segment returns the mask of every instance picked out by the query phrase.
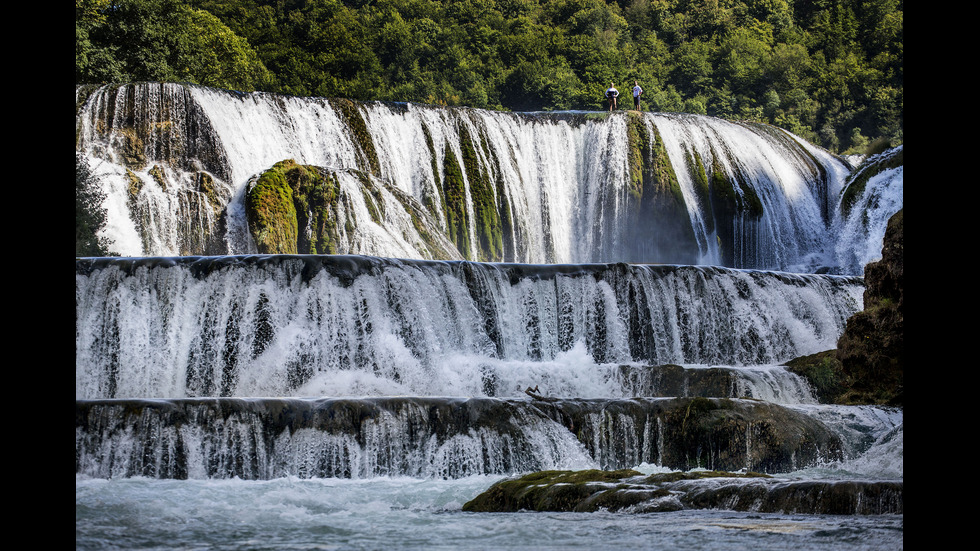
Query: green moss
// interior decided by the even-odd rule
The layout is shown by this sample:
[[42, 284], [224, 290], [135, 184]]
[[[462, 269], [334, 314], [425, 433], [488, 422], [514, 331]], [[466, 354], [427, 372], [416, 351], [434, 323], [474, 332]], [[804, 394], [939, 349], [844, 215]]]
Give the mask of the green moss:
[[366, 187], [362, 187], [361, 190], [364, 201], [367, 208], [372, 219], [375, 223], [380, 225], [382, 222], [381, 214], [379, 209], [370, 190]]
[[647, 152], [650, 148], [650, 137], [647, 128], [639, 114], [631, 112], [627, 117], [628, 163], [630, 182], [628, 189], [631, 194], [638, 201], [642, 199], [644, 188], [644, 172], [648, 165], [649, 159]]
[[578, 504], [604, 488], [592, 488], [589, 484], [614, 483], [626, 478], [639, 477], [643, 474], [629, 469], [613, 471], [592, 470], [574, 471], [543, 471], [529, 474], [519, 478], [498, 482], [476, 498], [464, 504], [463, 510], [474, 512], [482, 511], [555, 510], [572, 510]]
[[[422, 199], [423, 205], [433, 219], [438, 218], [440, 211], [445, 213], [446, 207], [445, 200], [439, 185], [435, 185], [435, 190], [436, 196], [434, 197], [426, 188]], [[431, 168], [434, 181], [438, 182], [440, 173], [434, 143], [427, 125], [423, 122], [420, 123], [424, 138], [430, 157]]]
[[657, 128], [636, 112], [627, 112], [626, 117], [629, 179], [627, 184], [630, 200], [626, 213], [629, 218], [624, 224], [628, 229], [623, 241], [629, 248], [627, 253], [629, 261], [644, 262], [655, 261], [659, 262], [692, 263], [696, 261], [697, 244], [683, 192]]
[[835, 403], [839, 401], [845, 391], [846, 378], [843, 372], [841, 362], [837, 359], [835, 350], [826, 351], [793, 359], [785, 364], [790, 372], [797, 374], [807, 380], [820, 403]]
[[763, 215], [763, 205], [757, 194], [740, 174], [730, 175], [717, 161], [712, 165], [709, 192], [711, 209], [715, 224], [715, 229], [724, 265], [735, 265], [735, 250], [738, 237], [735, 233], [736, 221], [747, 217], [757, 219]]
[[503, 255], [503, 236], [500, 218], [497, 209], [495, 187], [486, 170], [479, 161], [476, 150], [476, 144], [465, 125], [460, 124], [459, 129], [464, 168], [466, 173], [475, 218], [473, 222], [476, 233], [478, 250], [474, 251], [476, 260], [485, 261], [496, 261], [501, 259]]
[[748, 185], [745, 179], [736, 174], [734, 177], [730, 177], [720, 165], [715, 163], [713, 167], [710, 187], [713, 206], [725, 212], [724, 217], [728, 218], [740, 213], [759, 218], [763, 213], [763, 205], [757, 194], [752, 187]]
[[[768, 477], [757, 472], [737, 473], [722, 471], [699, 471], [659, 474], [646, 477], [634, 470], [625, 469], [614, 471], [591, 470], [575, 471], [543, 471], [529, 474], [523, 477], [499, 482], [463, 506], [463, 511], [476, 512], [539, 511], [568, 511], [591, 512], [603, 509], [613, 511], [672, 495], [671, 490], [658, 486], [678, 481], [721, 477], [738, 478]], [[674, 510], [674, 506], [668, 506], [667, 510]]]
[[447, 142], [443, 162], [443, 172], [444, 176], [442, 187], [445, 205], [446, 234], [455, 245], [464, 258], [472, 258], [469, 236], [469, 219], [466, 207], [466, 188], [461, 165]]
[[315, 167], [300, 165], [291, 159], [278, 163], [260, 176], [248, 195], [246, 205], [250, 231], [260, 252], [267, 254], [308, 254], [335, 253], [338, 249], [338, 239], [336, 209], [340, 198], [339, 183], [334, 175]]
[[343, 118], [346, 126], [351, 132], [354, 140], [370, 172], [375, 175], [380, 175], [380, 163], [374, 143], [358, 105], [353, 101], [346, 99], [332, 99], [331, 104]]
[[263, 173], [249, 192], [246, 201], [246, 207], [249, 228], [259, 252], [265, 254], [296, 254], [298, 225], [292, 190], [282, 170], [277, 166]]
[[691, 471], [684, 471], [665, 473], [658, 473], [648, 476], [644, 482], [648, 484], [655, 484], [675, 482], [683, 480], [697, 480], [715, 478], [773, 478], [769, 475], [755, 472], [738, 473], [727, 471], [703, 470], [695, 470]]
[[[694, 190], [700, 205], [707, 206], [711, 205], [711, 185], [708, 178], [707, 173], [700, 155], [694, 152], [693, 156], [689, 155], [686, 162], [693, 177], [694, 185]], [[713, 213], [710, 209], [705, 208], [704, 222], [706, 227], [706, 231], [710, 233], [715, 230], [715, 221]]]
[[674, 208], [686, 216], [685, 200], [678, 179], [663, 142], [656, 128], [654, 129], [653, 143], [651, 149], [651, 160], [650, 164], [658, 182], [660, 187], [672, 200]]

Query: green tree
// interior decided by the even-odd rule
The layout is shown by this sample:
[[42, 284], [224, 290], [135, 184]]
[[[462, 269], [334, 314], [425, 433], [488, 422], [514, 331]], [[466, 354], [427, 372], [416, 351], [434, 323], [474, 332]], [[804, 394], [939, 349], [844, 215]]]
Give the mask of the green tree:
[[238, 36], [214, 15], [188, 6], [179, 0], [115, 0], [111, 3], [98, 0], [76, 0], [76, 82], [94, 83], [118, 81], [182, 81], [243, 90], [272, 89], [272, 75], [265, 67], [246, 40]]
[[234, 33], [215, 16], [206, 11], [188, 8], [186, 14], [188, 29], [185, 55], [180, 57], [176, 62], [178, 72], [188, 81], [214, 87], [247, 90], [247, 91], [272, 89], [273, 75], [264, 65], [246, 40]]
[[101, 189], [84, 156], [76, 154], [76, 256], [108, 256], [116, 254], [109, 251], [109, 242], [104, 238], [97, 234], [104, 228], [106, 221], [106, 209], [102, 206], [106, 196]]

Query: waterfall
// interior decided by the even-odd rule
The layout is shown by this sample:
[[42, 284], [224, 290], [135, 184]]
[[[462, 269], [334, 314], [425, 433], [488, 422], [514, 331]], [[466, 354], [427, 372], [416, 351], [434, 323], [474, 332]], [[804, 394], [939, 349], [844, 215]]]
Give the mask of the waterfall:
[[854, 193], [842, 193], [834, 222], [837, 232], [841, 237], [836, 246], [837, 263], [848, 273], [863, 273], [864, 266], [881, 258], [881, 245], [889, 218], [903, 206], [904, 184], [903, 156], [905, 147], [901, 146], [872, 157], [862, 165], [862, 169], [849, 178], [847, 190]]
[[[770, 405], [758, 401], [718, 404], [681, 399], [573, 400], [535, 404], [520, 399], [382, 398], [240, 399], [76, 401], [76, 472], [98, 477], [217, 478], [269, 479], [289, 476], [351, 478], [398, 476], [449, 478], [539, 470], [596, 468], [619, 469], [654, 462], [676, 468], [703, 468], [779, 472], [843, 457], [840, 439], [820, 424], [792, 410], [784, 411], [779, 428], [765, 419]], [[697, 431], [687, 428], [692, 408], [705, 406], [732, 414], [726, 427]], [[780, 431], [792, 433], [788, 438], [773, 438]], [[745, 435], [759, 433], [750, 443]]]
[[[119, 253], [130, 256], [158, 256], [255, 253], [247, 225], [244, 197], [257, 176], [286, 158], [324, 171], [343, 180], [343, 211], [336, 216], [347, 223], [336, 252], [422, 259], [460, 259], [533, 263], [609, 262], [707, 264], [742, 268], [805, 271], [833, 265], [844, 228], [835, 224], [840, 196], [850, 169], [843, 161], [782, 130], [759, 124], [727, 122], [703, 116], [644, 113], [509, 113], [416, 105], [237, 93], [191, 85], [145, 83], [93, 89], [76, 87], [76, 150], [85, 154], [106, 192], [109, 223], [105, 233]], [[384, 214], [379, 218], [364, 201], [365, 185], [377, 194]], [[439, 234], [440, 247], [421, 246], [429, 234]]]
[[620, 365], [701, 364], [755, 365], [778, 362], [833, 347], [847, 317], [860, 308], [863, 287], [859, 278], [732, 270], [722, 268], [605, 264], [539, 266], [332, 256], [247, 256], [243, 257], [182, 257], [151, 259], [82, 259], [76, 261], [76, 398], [233, 396], [402, 395], [510, 396], [537, 382], [556, 396], [624, 396], [618, 370]]

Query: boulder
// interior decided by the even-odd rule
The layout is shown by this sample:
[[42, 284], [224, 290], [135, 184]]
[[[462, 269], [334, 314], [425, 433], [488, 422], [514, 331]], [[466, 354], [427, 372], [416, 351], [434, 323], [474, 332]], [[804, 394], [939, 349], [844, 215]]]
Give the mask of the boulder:
[[603, 471], [599, 470], [579, 471], [544, 471], [499, 481], [462, 507], [464, 511], [479, 512], [553, 511], [558, 512], [594, 512], [600, 510], [629, 513], [667, 512], [688, 509], [719, 509], [774, 513], [857, 515], [900, 514], [904, 512], [903, 481], [805, 481], [781, 479], [753, 472], [700, 471], [664, 473], [647, 476], [632, 470]]

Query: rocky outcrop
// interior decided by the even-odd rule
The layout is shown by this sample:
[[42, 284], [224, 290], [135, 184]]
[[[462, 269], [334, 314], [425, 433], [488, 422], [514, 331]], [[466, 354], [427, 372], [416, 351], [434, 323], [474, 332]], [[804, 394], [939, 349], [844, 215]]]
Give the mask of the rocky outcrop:
[[[379, 182], [368, 173], [352, 169], [341, 170], [311, 165], [301, 165], [290, 158], [277, 163], [249, 183], [245, 204], [249, 232], [259, 254], [346, 254], [355, 248], [358, 241], [371, 241], [377, 234], [359, 227], [370, 223], [400, 240], [406, 241], [425, 258], [457, 259], [461, 255], [423, 211], [423, 207], [403, 192]], [[356, 186], [342, 185], [341, 178], [356, 180]], [[391, 221], [397, 218], [403, 219], [403, 225]], [[360, 217], [357, 212], [365, 212], [368, 217]]]
[[864, 310], [849, 318], [844, 332], [838, 342], [837, 358], [841, 363], [842, 373], [851, 380], [850, 388], [854, 392], [867, 397], [870, 402], [903, 405], [904, 344], [903, 280], [903, 209], [890, 218], [883, 243], [882, 260], [866, 265], [865, 276]]
[[890, 220], [883, 240], [882, 259], [867, 265], [865, 269], [864, 310], [850, 317], [836, 349], [792, 360], [786, 364], [790, 370], [808, 379], [823, 403], [903, 405], [904, 339], [903, 287], [903, 210], [899, 210]]
[[904, 514], [903, 481], [797, 481], [774, 478], [757, 473], [738, 473], [719, 471], [698, 471], [647, 475], [631, 470], [609, 471], [587, 470], [582, 471], [544, 471], [498, 482], [463, 506], [463, 511], [478, 512], [556, 511], [592, 512], [600, 510], [640, 513], [676, 511], [686, 509], [719, 509], [773, 513], [860, 515], [887, 514]]
[[629, 390], [633, 396], [656, 397], [706, 397], [737, 398], [738, 380], [739, 375], [737, 369], [715, 367], [696, 369], [687, 369], [674, 363], [652, 366], [624, 365], [618, 366], [618, 374], [624, 388]]

